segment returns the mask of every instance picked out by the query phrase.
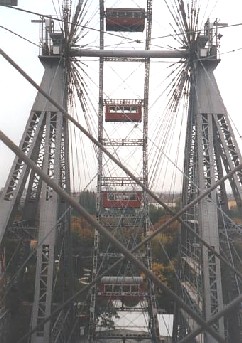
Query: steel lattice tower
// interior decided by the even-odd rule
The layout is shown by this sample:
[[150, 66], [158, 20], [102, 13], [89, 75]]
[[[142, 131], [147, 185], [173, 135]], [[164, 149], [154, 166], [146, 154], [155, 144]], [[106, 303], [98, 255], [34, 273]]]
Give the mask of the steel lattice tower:
[[[49, 321], [43, 325], [39, 324], [53, 312], [53, 292], [58, 275], [62, 274], [60, 283], [62, 291], [60, 297], [57, 301], [61, 303], [70, 295], [71, 287], [69, 258], [70, 258], [69, 244], [70, 214], [69, 205], [64, 201], [47, 185], [22, 161], [16, 156], [0, 200], [0, 238], [12, 236], [20, 240], [23, 246], [20, 250], [15, 272], [17, 275], [12, 282], [12, 287], [18, 287], [18, 283], [21, 276], [18, 270], [25, 261], [28, 254], [24, 248], [24, 244], [28, 246], [31, 239], [37, 239], [37, 257], [34, 299], [30, 327], [39, 329], [31, 336], [31, 342], [46, 342], [54, 341], [56, 336], [65, 330], [65, 323], [70, 312], [61, 313], [55, 321]], [[35, 162], [45, 173], [65, 190], [70, 193], [68, 123], [60, 112], [38, 92], [29, 117], [20, 145], [21, 150]], [[54, 99], [57, 103], [66, 108], [68, 99], [67, 88], [67, 67], [64, 60], [61, 56], [64, 46], [64, 31], [55, 31], [54, 22], [50, 17], [43, 26], [43, 41], [40, 59], [44, 67], [44, 73], [40, 87]], [[21, 218], [16, 214], [20, 205], [24, 201]]]
[[[190, 78], [189, 107], [186, 136], [182, 207], [188, 205], [200, 194], [212, 186], [227, 173], [235, 168], [241, 161], [241, 155], [221, 96], [214, 75], [214, 70], [219, 62], [218, 51], [217, 28], [220, 24], [215, 22], [214, 25], [207, 21], [203, 34], [199, 35], [193, 42], [195, 47], [194, 52], [190, 57]], [[214, 190], [197, 204], [190, 207], [183, 217], [180, 245], [180, 272], [181, 282], [178, 288], [184, 300], [201, 316], [208, 320], [222, 310], [224, 305], [240, 294], [241, 282], [233, 271], [226, 269], [212, 250], [203, 245], [193, 232], [197, 234], [217, 252], [222, 254], [234, 267], [235, 258], [231, 244], [236, 230], [228, 216], [228, 200], [225, 185], [221, 184], [218, 188]], [[222, 317], [213, 324], [213, 328], [229, 342], [241, 342], [241, 315], [238, 308], [233, 314], [227, 317]], [[197, 327], [195, 322], [181, 310], [177, 309], [174, 326], [174, 342], [178, 342]], [[242, 182], [241, 172], [237, 172], [229, 180], [233, 194], [239, 208], [241, 208]], [[213, 343], [217, 341], [207, 333], [196, 336], [191, 342]]]

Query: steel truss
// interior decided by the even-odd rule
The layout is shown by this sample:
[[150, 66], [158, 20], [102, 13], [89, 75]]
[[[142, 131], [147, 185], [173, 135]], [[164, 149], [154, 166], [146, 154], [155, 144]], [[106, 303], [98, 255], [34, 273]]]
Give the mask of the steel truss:
[[[222, 99], [213, 72], [218, 63], [218, 59], [209, 57], [194, 63], [191, 75], [191, 83], [189, 103], [189, 111], [187, 125], [184, 168], [185, 174], [183, 185], [183, 206], [189, 204], [202, 192], [207, 190], [220, 178], [241, 163], [241, 155]], [[180, 292], [187, 303], [201, 316], [208, 320], [222, 310], [224, 306], [240, 294], [241, 280], [231, 271], [224, 268], [217, 257], [197, 240], [190, 230], [183, 226], [181, 233], [180, 252], [181, 256], [180, 265], [180, 275], [181, 279]], [[198, 235], [218, 252], [222, 253], [231, 264], [235, 265], [235, 256], [231, 247], [231, 240], [232, 236], [231, 223], [228, 217], [228, 200], [225, 185], [222, 184], [197, 204], [193, 206], [184, 214], [183, 219]], [[233, 315], [222, 318], [213, 323], [213, 328], [229, 342], [241, 342], [241, 314], [238, 308]], [[182, 311], [176, 310], [173, 336], [174, 342], [178, 342], [196, 328], [196, 323]], [[241, 207], [241, 197], [242, 185], [241, 173], [239, 172], [229, 179], [231, 188], [238, 206]], [[192, 342], [214, 343], [217, 341], [206, 332], [197, 336]], [[229, 273], [230, 282], [225, 280], [225, 273]]]
[[[38, 327], [37, 331], [31, 336], [31, 342], [46, 342], [55, 341], [55, 334], [56, 330], [52, 331], [52, 323], [48, 322], [41, 325], [42, 321], [51, 314], [54, 288], [54, 282], [58, 268], [63, 274], [63, 294], [61, 295], [62, 301], [70, 294], [70, 279], [68, 275], [67, 257], [69, 253], [68, 241], [69, 237], [70, 214], [69, 207], [47, 184], [43, 183], [40, 177], [34, 172], [20, 159], [16, 156], [0, 200], [0, 238], [6, 237], [8, 233], [23, 236], [23, 231], [27, 232], [35, 227], [38, 233], [37, 242], [37, 260], [35, 282], [35, 290], [31, 324], [32, 328]], [[68, 126], [67, 121], [59, 111], [38, 92], [29, 117], [20, 145], [21, 150], [30, 158], [53, 180], [69, 193], [70, 192]], [[57, 103], [66, 108], [67, 104], [66, 79], [66, 73], [64, 63], [59, 55], [48, 57], [50, 56], [40, 56], [44, 69], [44, 73], [40, 87], [52, 97]], [[16, 213], [19, 208], [20, 201], [24, 201], [20, 226], [16, 222]], [[58, 317], [60, 327], [64, 326]], [[58, 260], [58, 266], [54, 262]], [[65, 248], [68, 252], [66, 255]]]

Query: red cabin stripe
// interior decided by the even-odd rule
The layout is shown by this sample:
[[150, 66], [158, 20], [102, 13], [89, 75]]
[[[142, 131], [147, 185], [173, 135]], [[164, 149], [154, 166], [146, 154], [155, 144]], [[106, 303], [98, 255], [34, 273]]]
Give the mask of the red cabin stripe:
[[102, 192], [102, 206], [105, 208], [140, 208], [141, 206], [142, 196], [142, 192], [121, 192], [113, 191], [115, 192], [110, 192], [104, 191], [106, 192]]
[[143, 32], [145, 28], [145, 9], [141, 8], [107, 8], [106, 11], [106, 30], [109, 31], [113, 31], [134, 32]]
[[104, 100], [105, 110], [105, 121], [108, 122], [141, 122], [142, 118], [142, 100], [138, 99], [115, 99], [113, 100]]
[[106, 113], [105, 118], [106, 122], [140, 122], [142, 118], [142, 109], [141, 105], [137, 105], [135, 104], [133, 105], [126, 105], [122, 106], [118, 105], [117, 106], [113, 105], [106, 105]]

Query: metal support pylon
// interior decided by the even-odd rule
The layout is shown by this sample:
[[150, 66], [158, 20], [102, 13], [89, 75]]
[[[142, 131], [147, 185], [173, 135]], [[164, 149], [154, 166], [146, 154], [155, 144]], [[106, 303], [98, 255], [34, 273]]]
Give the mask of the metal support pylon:
[[[218, 179], [222, 177], [224, 172], [228, 172], [241, 162], [241, 155], [221, 96], [213, 73], [219, 61], [216, 56], [196, 60], [192, 70], [185, 152], [185, 163], [184, 167], [185, 175], [183, 185], [183, 206], [189, 204], [194, 198], [214, 184]], [[227, 287], [223, 278], [222, 267], [218, 258], [198, 241], [186, 228], [182, 226], [180, 245], [181, 286], [180, 291], [184, 299], [199, 314], [207, 321], [222, 309], [224, 305], [241, 292], [237, 276], [232, 272], [230, 276], [237, 288], [233, 295], [231, 287]], [[225, 243], [224, 235], [229, 236], [231, 232], [228, 217], [228, 202], [225, 185], [222, 184], [196, 205], [190, 208], [182, 218], [205, 241], [218, 252], [223, 253], [227, 252], [226, 257], [233, 265], [234, 261], [228, 239]], [[237, 324], [232, 326], [228, 318], [221, 318], [212, 325], [221, 336], [232, 342], [241, 340], [240, 314], [238, 309], [235, 316]], [[178, 341], [186, 336], [189, 332], [194, 330], [196, 326], [195, 322], [181, 311], [176, 311], [174, 333], [174, 342]], [[230, 180], [230, 185], [238, 205], [241, 206], [242, 182], [241, 173], [237, 173]], [[207, 333], [197, 335], [195, 342], [208, 343], [213, 343], [217, 341]]]
[[[59, 258], [59, 267], [65, 274], [67, 270], [66, 257], [62, 258], [57, 242], [68, 238], [70, 213], [67, 204], [46, 184], [41, 181], [40, 177], [29, 169], [19, 158], [16, 156], [0, 200], [0, 234], [1, 240], [16, 219], [15, 213], [19, 205], [20, 199], [24, 199], [24, 203], [21, 221], [26, 228], [35, 227], [38, 233], [37, 244], [37, 257], [34, 301], [32, 311], [31, 328], [39, 327], [31, 337], [31, 343], [48, 343], [51, 339], [51, 325], [50, 321], [41, 326], [41, 322], [50, 315], [52, 310], [53, 282], [57, 268], [54, 261]], [[69, 157], [68, 126], [63, 114], [59, 111], [38, 92], [29, 117], [20, 145], [23, 152], [29, 157], [53, 180], [69, 193], [70, 189], [69, 170]], [[48, 40], [43, 43], [42, 54], [40, 58], [44, 68], [44, 73], [40, 87], [53, 99], [65, 109], [67, 105], [66, 74], [64, 63], [60, 55], [60, 51], [56, 50], [50, 36], [53, 32], [49, 23]], [[68, 283], [67, 274], [62, 277], [63, 282]], [[64, 293], [67, 292], [67, 286], [63, 285]], [[67, 294], [61, 296], [63, 301]], [[64, 34], [58, 33], [62, 39]], [[67, 241], [64, 248], [68, 246]]]
[[[35, 295], [32, 318], [32, 327], [39, 325], [43, 319], [50, 315], [52, 303], [53, 275], [54, 271], [55, 251], [56, 234], [58, 227], [59, 204], [60, 200], [55, 192], [54, 192], [45, 184], [43, 184], [40, 196], [40, 222], [38, 238], [37, 261], [35, 288]], [[61, 182], [62, 168], [65, 164], [65, 161], [61, 161], [63, 144], [63, 138], [66, 132], [66, 122], [63, 122], [63, 118], [62, 114], [58, 112], [48, 103], [45, 105], [37, 94], [36, 102], [33, 108], [39, 104], [40, 108], [45, 108], [45, 140], [43, 146], [43, 155], [44, 157], [42, 167], [44, 171], [54, 179], [57, 183]], [[47, 63], [47, 68], [45, 65], [45, 72], [42, 83], [44, 89], [52, 89], [52, 97], [59, 103], [64, 104], [66, 98], [63, 86], [65, 77], [63, 65], [59, 59]], [[50, 322], [48, 322], [36, 332], [32, 338], [32, 342], [48, 342], [50, 335]]]

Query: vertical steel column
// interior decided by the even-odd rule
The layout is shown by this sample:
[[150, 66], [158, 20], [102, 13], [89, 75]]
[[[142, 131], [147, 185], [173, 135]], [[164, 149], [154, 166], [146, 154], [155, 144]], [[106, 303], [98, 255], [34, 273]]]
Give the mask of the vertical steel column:
[[[100, 144], [103, 144], [103, 76], [104, 62], [102, 56], [99, 59], [99, 91], [98, 114], [98, 140]], [[96, 301], [97, 285], [95, 284], [91, 290], [90, 309], [90, 313], [88, 333], [88, 340], [90, 343], [94, 341], [96, 328]], [[96, 211], [97, 219], [100, 220], [101, 210], [101, 187], [103, 172], [103, 152], [99, 147], [98, 152], [98, 173], [97, 188]], [[95, 230], [94, 237], [93, 257], [92, 280], [96, 278], [97, 274], [99, 250], [100, 236], [99, 231]], [[100, 18], [100, 50], [104, 50], [104, 0], [99, 0]]]
[[[189, 204], [195, 197], [213, 185], [223, 174], [224, 169], [227, 173], [240, 163], [241, 157], [228, 117], [226, 109], [224, 105], [213, 73], [218, 61], [210, 58], [194, 63], [191, 80], [188, 118], [184, 168], [185, 172], [183, 187], [183, 205]], [[237, 290], [228, 290], [222, 276], [220, 262], [216, 256], [198, 242], [192, 234], [183, 227], [181, 235], [181, 293], [186, 301], [193, 307], [196, 312], [208, 320], [222, 309], [229, 296], [225, 294], [230, 294], [230, 300], [239, 293], [238, 281], [232, 272], [230, 277]], [[183, 218], [205, 241], [219, 252], [222, 246], [229, 260], [233, 264], [233, 256], [230, 250], [230, 243], [224, 237], [230, 233], [228, 219], [223, 220], [224, 215], [221, 211], [225, 211], [225, 216], [228, 210], [226, 190], [223, 184], [186, 213]], [[234, 337], [240, 337], [240, 321], [236, 319], [240, 315], [239, 310], [234, 318], [234, 323], [228, 323], [222, 318], [215, 323], [214, 327], [220, 335], [227, 338]], [[182, 312], [176, 311], [175, 332], [174, 330], [175, 339], [180, 339], [195, 328], [195, 323]], [[242, 175], [239, 171], [229, 181], [238, 206], [241, 206], [242, 184]], [[215, 339], [205, 332], [197, 337], [198, 342], [215, 343]], [[181, 331], [181, 322], [185, 329]]]
[[[148, 120], [149, 102], [148, 104], [149, 97], [150, 59], [146, 57], [145, 62], [145, 69], [144, 92], [144, 103], [143, 126], [143, 181], [144, 185], [148, 188]], [[154, 343], [159, 342], [159, 325], [157, 317], [157, 305], [155, 297], [155, 292], [153, 283], [150, 279], [148, 282], [149, 291], [148, 289], [148, 309], [149, 313], [150, 327], [152, 335], [152, 340]], [[152, 0], [147, 0], [147, 14], [146, 39], [145, 50], [150, 50], [151, 39], [152, 19]], [[146, 237], [149, 233], [150, 227], [148, 205], [148, 200], [147, 193], [143, 190], [144, 216], [144, 234]], [[148, 269], [152, 270], [152, 260], [151, 241], [146, 246], [147, 261], [146, 261]]]

